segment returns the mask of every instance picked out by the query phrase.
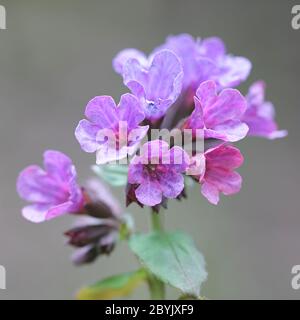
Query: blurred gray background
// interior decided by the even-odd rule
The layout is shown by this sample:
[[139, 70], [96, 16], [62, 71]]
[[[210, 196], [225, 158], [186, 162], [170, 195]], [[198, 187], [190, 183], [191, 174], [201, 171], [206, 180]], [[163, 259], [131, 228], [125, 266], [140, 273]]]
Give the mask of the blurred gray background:
[[[69, 262], [70, 248], [64, 245], [62, 233], [73, 221], [70, 216], [39, 225], [32, 224], [24, 220], [20, 214], [23, 203], [16, 194], [15, 183], [18, 172], [31, 163], [41, 164], [43, 150], [58, 149], [70, 155], [76, 164], [81, 182], [91, 175], [90, 166], [94, 161], [94, 156], [82, 152], [74, 136], [74, 128], [83, 116], [84, 108], [89, 99], [97, 95], [108, 94], [117, 98], [127, 90], [111, 67], [111, 60], [118, 51], [126, 47], [135, 47], [148, 52], [163, 41], [167, 35], [185, 32], [202, 37], [217, 35], [224, 39], [230, 52], [247, 57], [253, 62], [252, 76], [240, 89], [245, 93], [252, 81], [263, 78], [268, 84], [267, 96], [277, 106], [277, 119], [281, 128], [289, 130], [289, 138], [272, 142], [261, 139], [248, 139], [239, 144], [246, 161], [240, 171], [244, 178], [242, 193], [232, 197], [223, 197], [220, 206], [214, 207], [202, 198], [197, 187], [190, 192], [189, 200], [181, 203], [172, 202], [165, 218], [167, 227], [171, 229], [179, 228], [190, 233], [206, 258], [209, 275], [201, 293], [211, 299], [259, 299], [300, 299], [300, 291], [294, 291], [290, 286], [292, 265], [300, 264], [300, 225], [299, 194], [300, 176], [299, 127], [300, 111], [299, 90], [300, 62], [300, 32], [291, 28], [291, 9], [295, 1], [279, 0], [225, 0], [171, 1], [153, 0], [110, 1], [80, 0], [1, 0], [0, 4], [5, 5], [7, 10], [7, 30], [0, 32], [0, 144], [1, 148], [0, 177], [0, 262], [7, 269], [7, 291], [0, 291], [0, 299], [72, 299], [78, 288], [112, 274], [135, 269], [138, 263], [123, 243], [109, 258], [103, 257], [91, 266], [76, 268]], [[133, 213], [140, 230], [147, 230], [148, 212], [133, 206], [128, 210]], [[142, 287], [131, 298], [148, 298], [146, 288]], [[114, 192], [123, 202], [123, 189], [118, 189]], [[169, 298], [177, 298], [177, 290], [169, 290]]]

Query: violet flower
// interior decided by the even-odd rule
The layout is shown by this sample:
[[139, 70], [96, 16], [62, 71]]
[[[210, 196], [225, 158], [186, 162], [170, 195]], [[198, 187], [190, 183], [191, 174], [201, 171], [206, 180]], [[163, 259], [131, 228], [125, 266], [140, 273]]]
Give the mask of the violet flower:
[[143, 54], [138, 51], [133, 51], [128, 49], [120, 53], [114, 60], [114, 67], [117, 72], [121, 72], [123, 77], [124, 83], [139, 100], [145, 113], [146, 118], [152, 122], [163, 117], [168, 109], [173, 105], [181, 93], [183, 73], [181, 63], [175, 54], [169, 50], [162, 50], [149, 57], [148, 62]]
[[112, 97], [108, 96], [98, 96], [91, 100], [86, 107], [85, 114], [88, 120], [84, 119], [80, 121], [75, 131], [75, 135], [83, 150], [90, 153], [98, 152], [96, 160], [97, 164], [102, 164], [113, 161], [122, 159], [134, 153], [138, 147], [140, 142], [146, 136], [149, 126], [138, 126], [144, 120], [145, 116], [136, 97], [131, 94], [123, 94], [117, 107]]
[[23, 208], [22, 213], [25, 218], [32, 222], [38, 223], [49, 220], [67, 213], [80, 213], [83, 209], [84, 202], [82, 190], [77, 183], [77, 176], [75, 168], [70, 158], [61, 152], [48, 150], [44, 154], [44, 170], [36, 165], [32, 165], [24, 169], [19, 175], [17, 182], [17, 191], [20, 197], [32, 204]]
[[249, 126], [249, 136], [257, 136], [264, 137], [270, 139], [281, 138], [287, 136], [287, 130], [278, 130], [278, 127], [274, 119], [275, 117], [275, 112], [273, 104], [271, 102], [265, 101], [265, 83], [262, 81], [257, 81], [250, 86], [249, 91], [246, 97], [248, 105], [247, 104], [247, 109], [243, 117], [243, 121]]
[[169, 150], [169, 146], [166, 142], [159, 140], [153, 140], [143, 145], [141, 149], [141, 155], [133, 158], [129, 167], [128, 179], [128, 183], [135, 186], [134, 192], [137, 199], [141, 204], [153, 207], [162, 203], [163, 198], [175, 198], [180, 195], [184, 188], [184, 179], [182, 174], [184, 173], [189, 163], [189, 159], [188, 156], [182, 148], [175, 146]]
[[218, 96], [217, 91], [217, 84], [213, 81], [206, 81], [200, 85], [194, 98], [195, 108], [190, 117], [186, 120], [182, 126], [182, 129], [202, 129], [205, 139], [211, 138], [234, 142], [243, 139], [247, 134], [248, 130], [248, 126], [243, 122], [241, 120], [247, 107], [245, 98], [241, 95], [239, 91], [235, 89], [224, 89]]
[[173, 36], [169, 36], [164, 44], [155, 50], [160, 50], [164, 48], [172, 50], [180, 59], [183, 66], [184, 76], [184, 88], [187, 89], [189, 88], [195, 90], [203, 81], [210, 80], [215, 80], [220, 88], [233, 87], [239, 85], [242, 81], [246, 80], [251, 70], [251, 63], [247, 58], [233, 56], [227, 53], [223, 42], [220, 38], [214, 37], [208, 38], [201, 40], [200, 38], [194, 39], [190, 34], [181, 34]]
[[219, 201], [219, 194], [222, 193], [225, 195], [232, 195], [240, 191], [242, 183], [242, 177], [234, 170], [243, 164], [243, 157], [238, 149], [230, 145], [222, 144], [214, 148], [209, 149], [203, 154], [196, 155], [190, 165], [191, 166], [187, 171], [188, 174], [193, 175], [189, 171], [195, 172], [195, 168], [192, 166], [200, 166], [198, 175], [194, 175], [194, 177], [201, 185], [201, 194], [205, 197], [213, 204], [217, 205]]

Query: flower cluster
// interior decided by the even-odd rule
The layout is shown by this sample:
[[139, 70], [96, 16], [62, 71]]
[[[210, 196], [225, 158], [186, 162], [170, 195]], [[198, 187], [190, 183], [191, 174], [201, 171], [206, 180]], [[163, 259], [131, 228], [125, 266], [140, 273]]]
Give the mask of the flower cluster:
[[[250, 136], [258, 136], [272, 139], [286, 136], [288, 132], [278, 130], [274, 117], [274, 106], [265, 100], [265, 84], [260, 81], [250, 86], [249, 92], [244, 96], [235, 88], [241, 83], [246, 80], [251, 70], [251, 62], [245, 58], [229, 54], [222, 40], [218, 38], [196, 39], [187, 34], [168, 37], [165, 43], [155, 49], [148, 55], [136, 49], [124, 49], [113, 60], [113, 68], [122, 78], [124, 85], [131, 91], [122, 95], [118, 105], [111, 96], [97, 96], [88, 103], [85, 110], [85, 119], [80, 121], [75, 131], [75, 135], [83, 151], [96, 154], [96, 165], [105, 165], [119, 160], [129, 164], [126, 191], [126, 204], [135, 202], [142, 206], [149, 206], [158, 211], [161, 206], [166, 207], [168, 199], [180, 199], [186, 196], [185, 183], [185, 176], [190, 176], [200, 185], [201, 193], [210, 202], [214, 204], [219, 202], [220, 194], [229, 195], [237, 193], [241, 188], [242, 178], [235, 170], [243, 164], [243, 157], [238, 149], [231, 144]], [[117, 239], [123, 219], [122, 211], [115, 206], [117, 200], [112, 200], [105, 188], [95, 181], [87, 187], [80, 187], [76, 181], [76, 170], [70, 159], [62, 153], [55, 151], [47, 151], [44, 155], [44, 170], [37, 166], [31, 166], [22, 171], [18, 178], [17, 189], [20, 196], [33, 204], [23, 209], [24, 218], [34, 222], [40, 222], [54, 218], [66, 213], [80, 215], [80, 221], [66, 233], [69, 239], [69, 244], [78, 248], [73, 260], [78, 264], [93, 261], [100, 253], [110, 253]], [[178, 146], [174, 141], [163, 141], [160, 137], [153, 138], [152, 133], [153, 129], [168, 130], [176, 129], [183, 134], [187, 131], [192, 132], [192, 144], [202, 139], [202, 149], [193, 148], [188, 152], [185, 147], [185, 142]]]

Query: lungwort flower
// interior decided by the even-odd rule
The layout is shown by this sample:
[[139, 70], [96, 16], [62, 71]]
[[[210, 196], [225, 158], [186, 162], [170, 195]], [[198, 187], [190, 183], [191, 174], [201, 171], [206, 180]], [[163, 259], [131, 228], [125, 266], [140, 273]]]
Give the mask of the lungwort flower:
[[215, 80], [219, 88], [234, 87], [238, 85], [243, 81], [246, 80], [251, 70], [251, 63], [248, 59], [231, 55], [226, 52], [226, 47], [222, 40], [216, 37], [208, 38], [202, 40], [199, 38], [195, 39], [188, 34], [178, 34], [180, 35], [170, 36], [167, 38], [165, 43], [156, 50], [160, 50], [164, 48], [172, 50], [180, 59], [183, 66], [184, 76], [184, 88], [187, 89], [189, 88], [195, 90], [203, 81], [210, 80]]
[[86, 152], [92, 153], [97, 152], [97, 164], [102, 164], [113, 161], [122, 159], [134, 153], [138, 147], [140, 142], [146, 136], [149, 126], [138, 126], [144, 120], [145, 116], [142, 110], [139, 102], [135, 96], [131, 94], [123, 94], [117, 107], [112, 97], [108, 96], [102, 96], [96, 97], [90, 101], [86, 107], [85, 114], [87, 118], [80, 121], [75, 131], [75, 135], [80, 144], [82, 149]]
[[278, 130], [278, 127], [274, 119], [275, 117], [275, 112], [273, 104], [271, 102], [265, 101], [265, 84], [263, 81], [259, 81], [252, 84], [246, 97], [248, 105], [247, 104], [247, 109], [243, 118], [243, 121], [246, 122], [249, 127], [249, 136], [259, 136], [264, 137], [270, 139], [281, 138], [287, 135], [287, 130]]
[[245, 123], [241, 121], [247, 106], [245, 98], [235, 89], [224, 89], [218, 96], [217, 91], [217, 84], [213, 81], [206, 81], [200, 85], [194, 98], [195, 108], [190, 117], [186, 120], [182, 126], [182, 129], [202, 129], [204, 132], [204, 139], [211, 138], [234, 142], [242, 139], [247, 135], [248, 127]]
[[115, 70], [123, 75], [124, 83], [139, 100], [145, 113], [147, 119], [151, 121], [157, 120], [164, 116], [167, 110], [174, 104], [181, 92], [183, 73], [181, 63], [175, 54], [168, 50], [163, 50], [154, 54], [147, 59], [141, 52], [131, 49], [126, 49], [117, 55], [113, 63]]
[[[216, 205], [219, 201], [219, 194], [222, 193], [225, 195], [231, 195], [239, 192], [242, 184], [242, 177], [234, 170], [241, 166], [243, 162], [243, 157], [238, 149], [230, 145], [223, 144], [210, 149], [203, 154], [199, 154], [194, 157], [190, 164], [190, 167], [187, 171], [188, 174], [193, 175], [196, 180], [201, 184], [201, 191], [203, 196], [207, 198], [209, 202]], [[198, 166], [198, 174], [194, 175], [196, 170], [195, 166]]]
[[184, 188], [184, 179], [182, 174], [184, 173], [189, 163], [189, 159], [188, 156], [182, 148], [175, 146], [169, 150], [169, 146], [166, 142], [159, 140], [154, 140], [143, 145], [141, 149], [141, 155], [135, 156], [132, 160], [129, 168], [128, 179], [129, 184], [134, 185], [134, 190], [136, 198], [141, 204], [149, 206], [155, 206], [162, 203], [165, 198], [176, 198], [181, 194]]
[[49, 150], [44, 153], [44, 170], [36, 165], [32, 165], [24, 169], [20, 174], [17, 181], [17, 190], [21, 198], [33, 204], [24, 207], [22, 212], [24, 217], [29, 220], [36, 223], [46, 221], [67, 213], [80, 213], [83, 209], [84, 202], [82, 190], [76, 182], [77, 177], [75, 168], [70, 158], [58, 151], [53, 151]]

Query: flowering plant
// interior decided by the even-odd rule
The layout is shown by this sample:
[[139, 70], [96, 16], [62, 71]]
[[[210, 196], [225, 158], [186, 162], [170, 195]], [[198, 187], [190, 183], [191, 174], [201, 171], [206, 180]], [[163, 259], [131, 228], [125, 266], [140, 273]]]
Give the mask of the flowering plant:
[[[90, 180], [83, 186], [78, 185], [76, 170], [70, 158], [61, 152], [48, 150], [44, 154], [44, 168], [34, 165], [28, 167], [20, 173], [17, 182], [17, 190], [21, 198], [31, 203], [22, 209], [23, 217], [32, 222], [40, 223], [68, 213], [77, 218], [71, 229], [65, 232], [69, 244], [76, 248], [72, 259], [76, 266], [93, 262], [101, 255], [110, 254], [119, 241], [126, 241], [141, 264], [140, 269], [107, 278], [79, 291], [78, 297], [82, 299], [106, 299], [130, 294], [141, 282], [148, 282], [152, 299], [165, 299], [165, 284], [176, 287], [184, 297], [199, 298], [201, 286], [207, 276], [204, 258], [188, 235], [181, 232], [166, 232], [159, 219], [171, 199], [181, 200], [187, 197], [187, 184], [191, 182], [200, 185], [201, 193], [211, 203], [217, 206], [221, 194], [229, 196], [240, 192], [243, 179], [236, 170], [243, 164], [243, 157], [239, 149], [231, 144], [251, 136], [258, 136], [270, 139], [285, 137], [288, 132], [278, 130], [274, 117], [274, 106], [265, 100], [265, 84], [261, 81], [252, 84], [245, 97], [235, 88], [248, 77], [252, 66], [248, 59], [227, 54], [224, 43], [218, 38], [196, 39], [186, 34], [168, 37], [165, 43], [157, 48], [148, 56], [136, 49], [124, 49], [113, 60], [113, 68], [122, 77], [124, 84], [131, 92], [122, 95], [118, 104], [109, 96], [97, 96], [88, 103], [85, 110], [85, 119], [80, 121], [75, 131], [75, 135], [83, 151], [96, 154], [96, 164], [92, 167], [97, 177]], [[134, 202], [142, 208], [150, 207], [153, 229], [148, 234], [136, 233], [132, 216], [125, 212], [111, 193], [107, 185], [123, 188], [127, 207]]]

